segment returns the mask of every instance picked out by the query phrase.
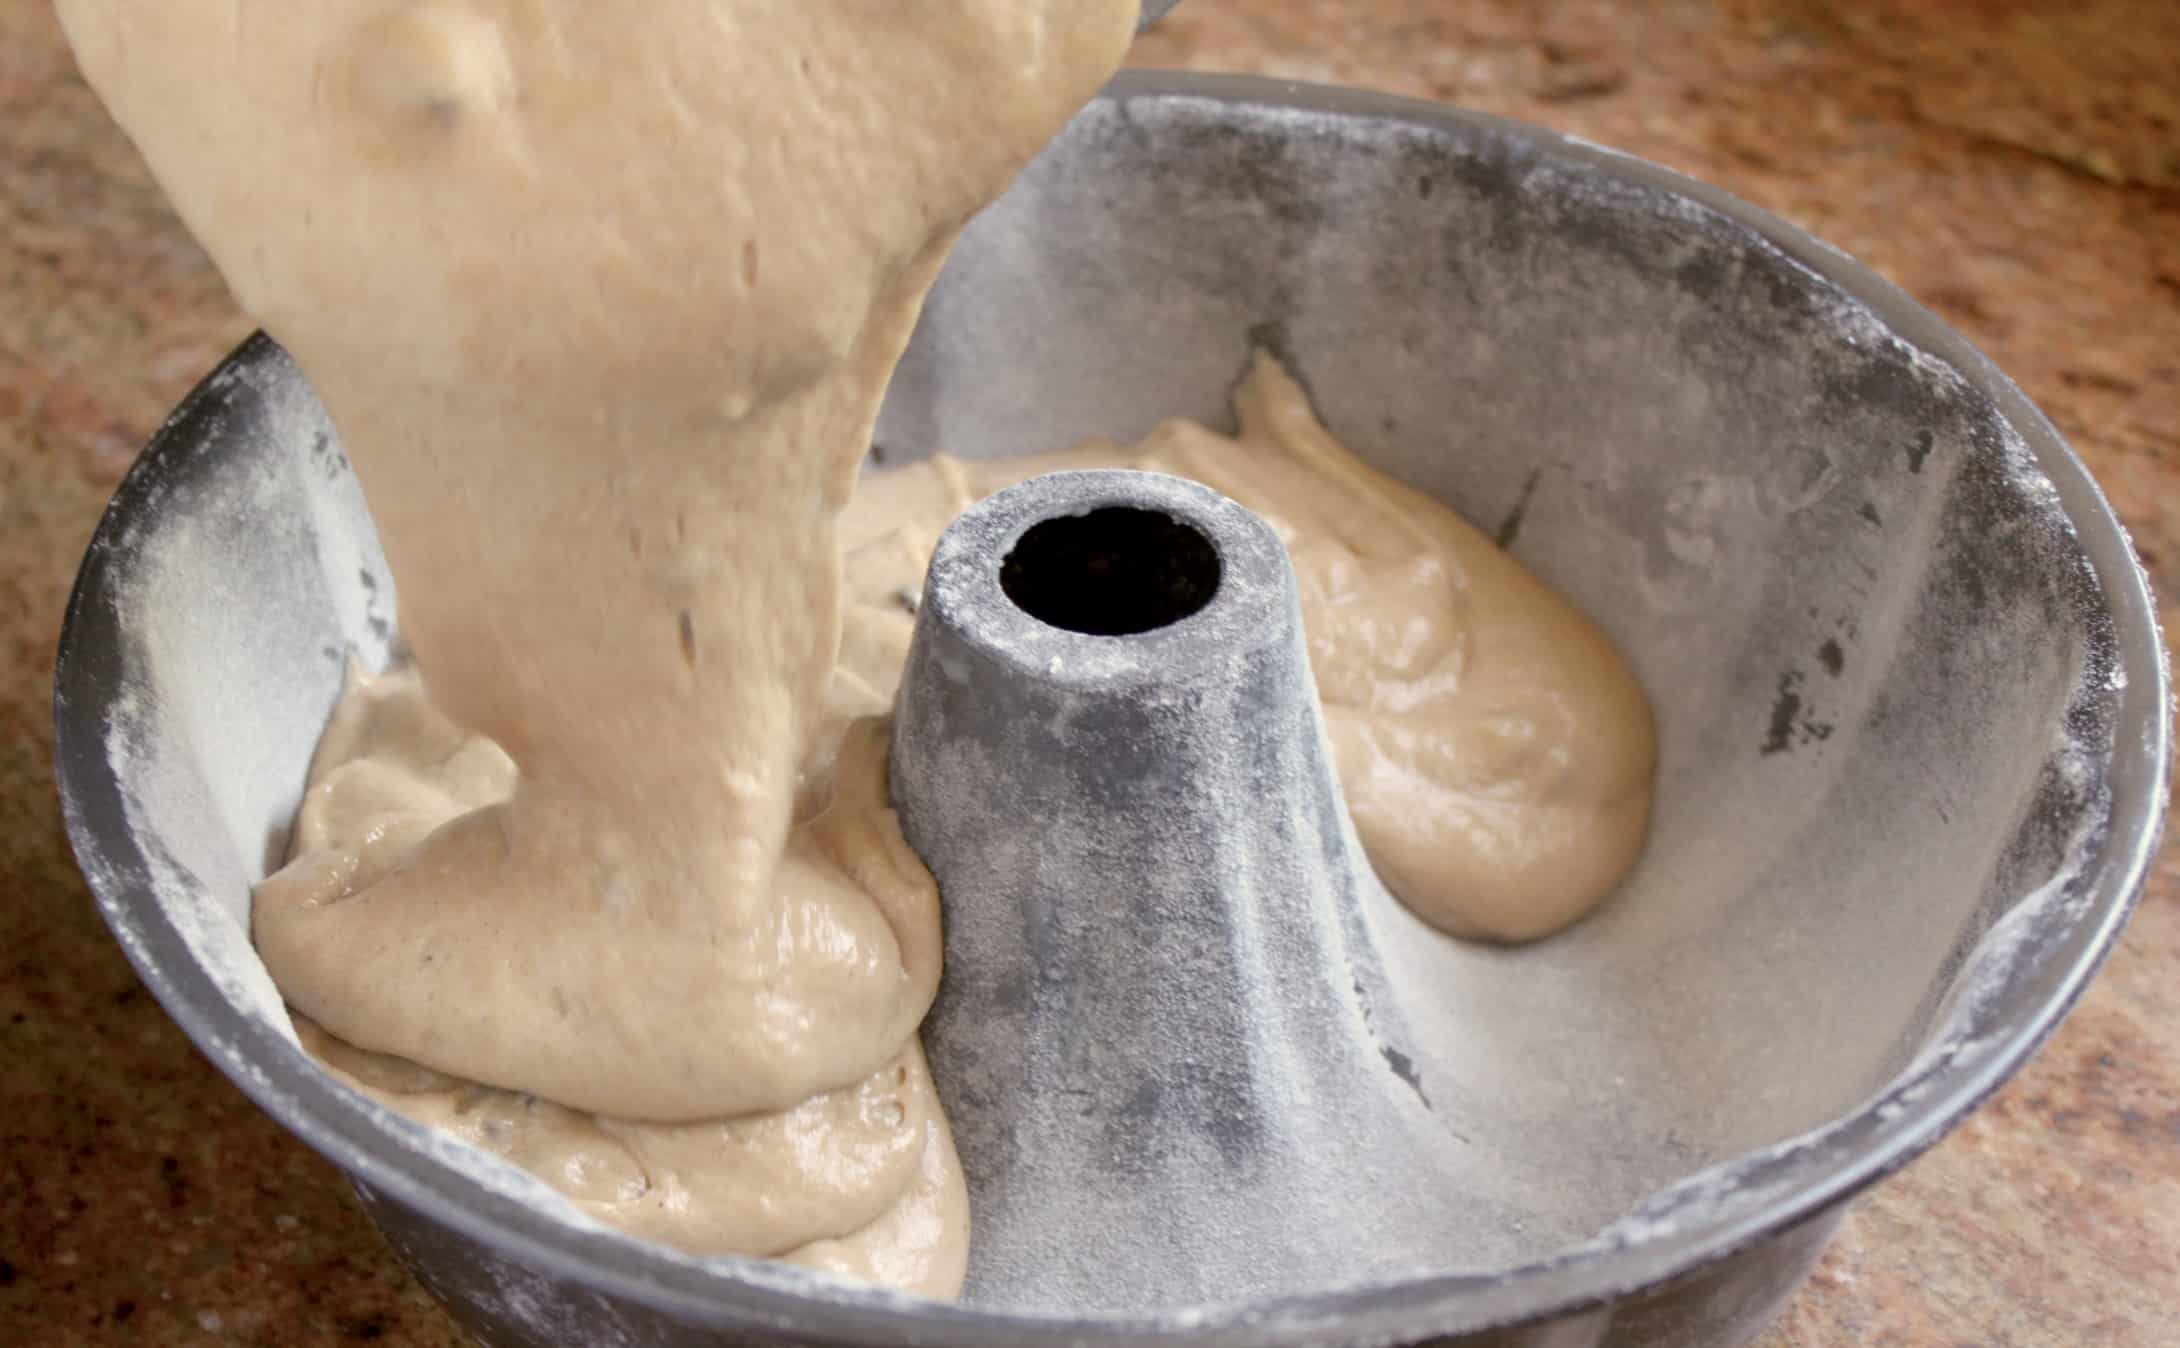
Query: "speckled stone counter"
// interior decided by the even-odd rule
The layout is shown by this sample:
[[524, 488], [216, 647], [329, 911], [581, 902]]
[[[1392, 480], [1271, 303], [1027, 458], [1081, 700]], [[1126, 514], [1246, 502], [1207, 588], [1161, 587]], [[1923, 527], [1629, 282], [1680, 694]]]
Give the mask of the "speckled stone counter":
[[[1189, 0], [1137, 49], [1143, 64], [1252, 71], [1423, 95], [1539, 122], [1667, 163], [1783, 214], [1876, 266], [1968, 333], [2051, 414], [2105, 486], [2166, 598], [2180, 596], [2180, 7], [2169, 0], [1618, 0]], [[248, 326], [73, 70], [45, 0], [0, 0], [0, 1344], [382, 1341], [451, 1346], [460, 1336], [385, 1254], [334, 1171], [271, 1123], [201, 1060], [136, 981], [92, 909], [63, 839], [51, 775], [49, 695], [54, 644], [70, 579], [105, 498], [156, 421]], [[1861, 1200], [1811, 1284], [1764, 1341], [1764, 1348], [2165, 1348], [2180, 1341], [2180, 854], [2167, 850], [2123, 944], [2064, 1029], [2011, 1087], [1923, 1160]]]

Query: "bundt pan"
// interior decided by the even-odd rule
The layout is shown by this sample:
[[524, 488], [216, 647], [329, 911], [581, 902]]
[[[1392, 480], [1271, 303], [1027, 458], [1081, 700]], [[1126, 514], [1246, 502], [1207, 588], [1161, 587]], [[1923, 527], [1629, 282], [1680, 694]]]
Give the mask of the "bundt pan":
[[[2167, 675], [2146, 581], [2100, 493], [2046, 420], [1966, 342], [1874, 274], [1774, 218], [1653, 166], [1528, 127], [1398, 99], [1244, 79], [1135, 74], [1121, 77], [969, 232], [939, 286], [882, 414], [875, 457], [1019, 455], [1188, 416], [1218, 424], [1252, 349], [1269, 348], [1303, 379], [1331, 428], [1371, 462], [1453, 504], [1596, 618], [1620, 644], [1655, 704], [1661, 749], [1653, 832], [1640, 866], [1597, 914], [1560, 937], [1516, 950], [1455, 943], [1408, 919], [1367, 877], [1199, 896], [1202, 940], [1175, 941], [1156, 904], [1073, 910], [1057, 885], [1041, 970], [1144, 991], [1082, 1000], [1119, 1060], [1167, 1052], [1231, 1096], [1192, 1141], [1188, 1090], [1089, 1106], [1119, 1149], [1161, 1136], [1202, 1161], [1112, 1173], [1050, 1162], [1036, 1127], [992, 1124], [1005, 1092], [954, 1089], [983, 1226], [966, 1299], [933, 1305], [753, 1261], [688, 1259], [570, 1219], [537, 1183], [406, 1124], [331, 1082], [300, 1051], [246, 935], [249, 888], [276, 857], [348, 654], [383, 664], [397, 647], [395, 594], [337, 437], [301, 376], [270, 340], [247, 342], [182, 405], [119, 490], [85, 561], [61, 647], [56, 697], [62, 794], [79, 860], [118, 939], [167, 1010], [246, 1093], [347, 1172], [402, 1261], [488, 1344], [1217, 1344], [1734, 1345], [1752, 1338], [1805, 1274], [1852, 1196], [1928, 1147], [2036, 1050], [2110, 950], [2152, 855], [2166, 789]], [[1253, 520], [1210, 494], [1116, 479], [1099, 501], [1198, 522], [1236, 576], [1285, 574]], [[1007, 921], [964, 879], [932, 1055], [943, 1082], [972, 1078], [947, 1001], [993, 975]], [[1266, 627], [1214, 583], [1203, 612], [1111, 648], [1145, 671]], [[1279, 777], [1173, 813], [1202, 847], [1284, 874], [1232, 840], [1280, 808]], [[991, 727], [905, 703], [902, 730], [927, 757]], [[1250, 967], [1218, 943], [1245, 925], [1308, 931]], [[1322, 1020], [1368, 994], [1380, 1048], [1360, 1055]], [[1234, 697], [1305, 697], [1307, 680], [1273, 659]], [[1285, 1062], [1285, 1078], [1226, 1072], [1233, 1051]], [[1199, 987], [1144, 977], [1170, 959], [1197, 959]], [[1324, 985], [1344, 951], [1364, 951], [1353, 990]], [[1383, 1159], [1422, 1137], [1434, 1148], [1415, 1173]], [[1313, 734], [1299, 721], [1282, 750], [1315, 764]], [[979, 1165], [994, 1136], [1018, 1142], [1007, 1166]], [[1213, 756], [1232, 748], [1209, 721], [1192, 742]], [[1040, 749], [998, 736], [1013, 771]], [[1294, 1144], [1268, 1169], [1253, 1136]]]

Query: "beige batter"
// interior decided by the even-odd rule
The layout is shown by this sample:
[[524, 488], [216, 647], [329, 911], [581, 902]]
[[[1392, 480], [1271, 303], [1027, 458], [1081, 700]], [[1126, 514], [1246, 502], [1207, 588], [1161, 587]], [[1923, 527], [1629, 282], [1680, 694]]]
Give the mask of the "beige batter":
[[[1464, 934], [1522, 940], [1558, 928], [1598, 901], [1640, 849], [1651, 767], [1648, 708], [1610, 647], [1589, 623], [1453, 514], [1368, 468], [1329, 438], [1284, 370], [1262, 359], [1240, 390], [1238, 439], [1181, 421], [1164, 426], [1138, 451], [1094, 443], [1063, 454], [972, 465], [945, 457], [865, 479], [842, 518], [848, 605], [829, 728], [818, 733], [815, 766], [838, 744], [835, 769], [809, 777], [788, 854], [851, 869], [864, 892], [890, 898], [905, 965], [925, 979], [937, 974], [937, 900], [926, 874], [900, 838], [885, 798], [883, 722], [913, 631], [910, 610], [936, 537], [962, 507], [1006, 483], [1058, 467], [1127, 466], [1192, 475], [1244, 500], [1274, 523], [1297, 561], [1314, 664], [1352, 808], [1368, 848], [1402, 898], [1430, 921]], [[768, 1254], [922, 1288], [959, 1276], [925, 1241], [964, 1222], [962, 1181], [915, 1041], [871, 1076], [782, 1112], [692, 1123], [646, 1123], [474, 1084], [345, 1044], [299, 1017], [305, 1044], [375, 1098], [538, 1174], [598, 1219], [699, 1252]], [[375, 677], [357, 671], [322, 740], [292, 845], [297, 860], [263, 885], [261, 902], [297, 906], [370, 890], [440, 827], [516, 795], [519, 772], [499, 745], [461, 728], [429, 700], [413, 670]]]
[[[767, 1255], [940, 1296], [956, 1292], [964, 1269], [967, 1199], [955, 1152], [916, 1038], [909, 1032], [888, 1061], [860, 1081], [804, 1099], [789, 1109], [690, 1122], [654, 1122], [572, 1109], [539, 1096], [484, 1086], [340, 1041], [298, 1012], [294, 1019], [304, 1044], [345, 1079], [383, 1103], [533, 1172], [598, 1220], [698, 1253]], [[259, 886], [258, 903], [304, 906], [364, 893], [413, 858], [435, 829], [515, 797], [521, 776], [500, 746], [457, 725], [429, 698], [414, 667], [376, 676], [355, 668], [319, 746], [291, 842], [292, 862]], [[886, 908], [906, 966], [927, 1004], [939, 965], [938, 895], [928, 874], [900, 836], [884, 794], [884, 722], [858, 717], [830, 732], [838, 763], [822, 791], [805, 792], [807, 818], [791, 834], [788, 852], [800, 861], [835, 868]], [[619, 922], [601, 921], [601, 941], [620, 935]]]
[[[294, 1010], [343, 1042], [584, 1114], [718, 1128], [744, 1148], [755, 1226], [695, 1211], [712, 1180], [681, 1168], [690, 1138], [648, 1131], [619, 1140], [660, 1201], [605, 1200], [664, 1237], [802, 1257], [937, 1295], [959, 1287], [965, 1238], [959, 1183], [912, 1042], [938, 977], [936, 894], [883, 808], [877, 761], [849, 759], [833, 809], [796, 825], [808, 770], [824, 759], [842, 598], [837, 529], [885, 383], [957, 231], [1118, 67], [1139, 0], [647, 0], [60, 0], [80, 63], [243, 303], [297, 358], [339, 426], [400, 586], [402, 631], [446, 713], [505, 749], [463, 739], [430, 791], [368, 763], [326, 796], [320, 840], [256, 896], [257, 948]], [[798, 1152], [834, 1116], [874, 1092], [927, 1119], [915, 1165], [870, 1163], [859, 1143], [797, 1191]], [[507, 788], [506, 759], [522, 766], [511, 795], [434, 829], [416, 823]], [[390, 688], [376, 711], [396, 721], [428, 714]], [[555, 1149], [509, 1131], [506, 1145], [529, 1157]]]
[[[1261, 357], [1238, 393], [1239, 437], [1169, 422], [1136, 451], [1098, 442], [1059, 454], [972, 465], [945, 456], [865, 478], [841, 518], [848, 603], [827, 728], [819, 730], [788, 855], [832, 863], [892, 908], [908, 968], [935, 978], [938, 962], [938, 896], [896, 828], [884, 787], [884, 713], [900, 678], [931, 545], [960, 509], [1005, 484], [1053, 469], [1114, 465], [1188, 474], [1239, 498], [1273, 522], [1296, 560], [1312, 657], [1351, 809], [1367, 849], [1396, 892], [1426, 920], [1464, 935], [1519, 941], [1554, 931], [1597, 903], [1639, 852], [1649, 797], [1652, 745], [1647, 704], [1615, 652], [1596, 628], [1452, 512], [1369, 468], [1330, 438], [1285, 370]], [[305, 1044], [376, 1099], [533, 1171], [600, 1220], [699, 1252], [768, 1254], [915, 1287], [943, 1286], [923, 1235], [961, 1228], [966, 1200], [952, 1149], [915, 1041], [870, 1077], [782, 1112], [686, 1124], [641, 1122], [474, 1084], [345, 1044], [299, 1017]], [[260, 887], [261, 903], [299, 906], [370, 890], [440, 827], [515, 796], [520, 774], [498, 745], [455, 724], [409, 670], [376, 677], [356, 671], [320, 745], [292, 844], [296, 861]], [[621, 901], [601, 878], [605, 906]]]
[[1137, 0], [654, 0], [639, 12], [569, 0], [59, 0], [81, 62], [248, 308], [296, 355], [340, 426], [401, 587], [402, 632], [429, 675], [356, 676], [321, 744], [290, 864], [258, 890], [254, 936], [311, 1049], [364, 1090], [536, 1173], [602, 1220], [697, 1251], [774, 1255], [938, 1296], [960, 1286], [967, 1216], [956, 1160], [913, 1034], [939, 977], [938, 897], [885, 800], [882, 726], [931, 540], [975, 496], [1043, 468], [1124, 462], [1197, 476], [1274, 519], [1296, 556], [1317, 677], [1359, 832], [1395, 891], [1428, 920], [1459, 934], [1520, 941], [1567, 924], [1607, 891], [1641, 844], [1653, 751], [1647, 706], [1609, 645], [1588, 622], [1444, 508], [1363, 466], [1330, 439], [1286, 376], [1264, 364], [1241, 392], [1241, 438], [1173, 424], [1133, 456], [1110, 445], [988, 467], [940, 459], [849, 492], [884, 384], [954, 234], [1118, 64]]

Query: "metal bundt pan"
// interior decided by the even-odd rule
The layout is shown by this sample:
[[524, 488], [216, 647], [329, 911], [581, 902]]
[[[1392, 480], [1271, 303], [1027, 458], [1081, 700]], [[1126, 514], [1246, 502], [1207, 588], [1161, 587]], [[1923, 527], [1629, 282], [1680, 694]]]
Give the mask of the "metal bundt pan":
[[[1117, 1280], [1097, 1307], [1040, 1305], [1034, 1279], [977, 1283], [963, 1305], [919, 1303], [755, 1262], [689, 1259], [554, 1216], [535, 1182], [469, 1157], [332, 1084], [299, 1051], [246, 937], [248, 888], [276, 855], [349, 650], [382, 662], [394, 637], [393, 589], [336, 437], [301, 376], [271, 341], [252, 339], [182, 405], [118, 492], [85, 561], [61, 647], [56, 698], [62, 795], [78, 856], [109, 922], [147, 983], [204, 1052], [262, 1106], [349, 1173], [400, 1257], [487, 1343], [1730, 1345], [1751, 1338], [1807, 1271], [1850, 1198], [1930, 1145], [2025, 1061], [2074, 1001], [2119, 932], [2153, 851], [2166, 790], [2167, 674], [2147, 584], [2099, 491], [2047, 421], [1963, 339], [1868, 270], [1776, 219], [1651, 165], [1527, 127], [1404, 100], [1246, 79], [1136, 74], [1121, 77], [970, 230], [933, 299], [878, 428], [889, 463], [941, 448], [975, 458], [1141, 434], [1172, 415], [1219, 422], [1251, 347], [1270, 347], [1307, 383], [1330, 427], [1372, 462], [1455, 505], [1595, 617], [1619, 642], [1656, 705], [1662, 753], [1652, 840], [1637, 871], [1599, 913], [1559, 939], [1510, 951], [1379, 929], [1404, 1061], [1477, 1179], [1442, 1248], [1403, 1252], [1412, 1269], [1356, 1284], [1340, 1260], [1189, 1305]], [[1129, 1231], [1088, 1228], [1052, 1253], [1079, 1283]], [[1316, 1247], [1379, 1239], [1367, 1201]]]

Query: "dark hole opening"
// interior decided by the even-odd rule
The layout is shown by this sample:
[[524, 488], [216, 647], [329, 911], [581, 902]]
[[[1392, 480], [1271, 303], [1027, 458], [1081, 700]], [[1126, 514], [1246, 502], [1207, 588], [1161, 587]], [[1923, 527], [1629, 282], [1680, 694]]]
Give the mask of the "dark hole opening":
[[1205, 608], [1218, 589], [1222, 566], [1212, 542], [1194, 527], [1157, 511], [1114, 506], [1044, 521], [1031, 527], [1002, 562], [1000, 579], [1003, 591], [1021, 610], [1049, 625], [1090, 635], [1121, 636], [1147, 632], [1179, 621]]

